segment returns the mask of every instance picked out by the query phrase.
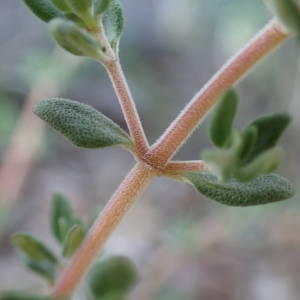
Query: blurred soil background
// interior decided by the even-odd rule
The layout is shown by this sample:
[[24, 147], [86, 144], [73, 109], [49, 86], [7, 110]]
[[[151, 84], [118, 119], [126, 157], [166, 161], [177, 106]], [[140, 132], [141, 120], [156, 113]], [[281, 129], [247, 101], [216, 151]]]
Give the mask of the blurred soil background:
[[[154, 181], [132, 209], [110, 239], [105, 248], [106, 252], [130, 256], [139, 268], [141, 281], [129, 297], [133, 300], [253, 300], [295, 300], [300, 298], [300, 195], [286, 202], [251, 208], [233, 208], [220, 205], [201, 197], [189, 186], [162, 177]], [[123, 0], [126, 24], [121, 43], [121, 59], [150, 142], [154, 142], [189, 100], [224, 62], [241, 47], [269, 20], [270, 16], [260, 0]], [[134, 163], [133, 157], [120, 149], [86, 150], [75, 147], [48, 127], [38, 152], [34, 152], [34, 161], [30, 172], [26, 173], [24, 184], [11, 206], [8, 199], [0, 199], [0, 291], [17, 288], [31, 291], [43, 288], [43, 282], [24, 270], [11, 247], [9, 236], [13, 231], [30, 232], [56, 248], [55, 242], [50, 237], [48, 222], [49, 205], [53, 193], [60, 192], [70, 199], [77, 213], [89, 220], [102, 209], [110, 196]], [[125, 129], [125, 124], [117, 101], [103, 68], [91, 60], [73, 57], [61, 51], [57, 51], [45, 25], [32, 15], [20, 0], [0, 0], [0, 168], [5, 164], [4, 158], [26, 100], [37, 86], [42, 90], [35, 91], [35, 97], [41, 93], [47, 97], [59, 95], [89, 104], [110, 117]], [[279, 172], [293, 180], [297, 187], [299, 182], [300, 121], [300, 47], [292, 39], [257, 67], [249, 76], [238, 84], [237, 89], [241, 97], [240, 110], [237, 123], [241, 128], [256, 116], [275, 111], [289, 110], [295, 120], [281, 142], [287, 154]], [[198, 159], [202, 150], [209, 145], [205, 121], [176, 157], [180, 159]], [[27, 135], [22, 147], [24, 155], [36, 141], [36, 132], [31, 124], [39, 124], [32, 113], [27, 127], [23, 128]], [[23, 166], [15, 164], [12, 171], [17, 181]]]

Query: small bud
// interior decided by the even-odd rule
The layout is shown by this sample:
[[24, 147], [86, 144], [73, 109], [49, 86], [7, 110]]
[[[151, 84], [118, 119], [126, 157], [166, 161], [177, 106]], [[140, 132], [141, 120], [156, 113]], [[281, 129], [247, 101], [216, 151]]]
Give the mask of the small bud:
[[101, 58], [101, 54], [98, 41], [91, 35], [86, 31], [74, 23], [63, 19], [55, 19], [50, 22], [50, 30], [53, 36], [59, 45], [68, 51], [75, 55], [81, 56], [85, 56], [93, 58], [97, 60]]

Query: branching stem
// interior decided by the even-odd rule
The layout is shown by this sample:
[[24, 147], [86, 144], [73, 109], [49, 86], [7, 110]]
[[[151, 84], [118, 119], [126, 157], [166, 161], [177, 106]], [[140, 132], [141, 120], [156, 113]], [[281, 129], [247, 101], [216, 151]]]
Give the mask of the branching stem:
[[[256, 64], [285, 40], [289, 36], [281, 30], [277, 22], [273, 20], [236, 55], [230, 59], [191, 101], [162, 136], [145, 155], [139, 158], [144, 162], [139, 162], [129, 174], [112, 197], [103, 212], [98, 218], [80, 249], [62, 275], [54, 289], [52, 296], [57, 298], [71, 295], [86, 272], [94, 258], [129, 208], [144, 189], [152, 177], [163, 174], [168, 175], [168, 170], [174, 172], [184, 169], [202, 168], [201, 164], [193, 162], [167, 162], [179, 149], [224, 91], [233, 85], [239, 80]], [[130, 131], [136, 142], [138, 154], [143, 155], [147, 148], [147, 143], [125, 79], [118, 61], [113, 61], [107, 68], [121, 103]]]
[[146, 154], [146, 160], [152, 165], [161, 167], [165, 165], [168, 161], [180, 148], [192, 133], [203, 118], [213, 106], [219, 98], [219, 96], [229, 88], [238, 82], [245, 74], [263, 58], [284, 41], [289, 35], [284, 33], [275, 19], [274, 19], [264, 28], [242, 49], [225, 64], [211, 79], [193, 98], [181, 113], [153, 146], [150, 151]]

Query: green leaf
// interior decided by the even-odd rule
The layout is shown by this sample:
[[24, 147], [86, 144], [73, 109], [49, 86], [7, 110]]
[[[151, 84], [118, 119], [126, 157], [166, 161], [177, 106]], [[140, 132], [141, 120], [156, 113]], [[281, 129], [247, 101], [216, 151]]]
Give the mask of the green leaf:
[[52, 4], [50, 0], [23, 0], [24, 2], [37, 17], [46, 22], [48, 22], [53, 19], [61, 16], [62, 15], [60, 11]]
[[112, 0], [95, 0], [94, 9], [96, 15], [99, 15], [105, 12], [109, 7]]
[[15, 234], [12, 238], [13, 245], [17, 248], [20, 254], [22, 260], [27, 267], [33, 271], [44, 277], [51, 283], [53, 283], [55, 276], [56, 270], [57, 264], [58, 266], [58, 261], [55, 255], [42, 243], [31, 236], [27, 234]]
[[295, 0], [265, 0], [266, 3], [274, 14], [278, 16], [283, 25], [289, 30], [298, 34], [299, 36], [300, 32], [300, 9], [298, 5]]
[[7, 292], [0, 295], [0, 300], [49, 300], [53, 299], [47, 296], [42, 296], [29, 294], [22, 292]]
[[101, 50], [98, 41], [90, 34], [85, 30], [81, 28], [76, 24], [74, 22], [63, 19], [58, 18], [51, 21], [49, 25], [51, 33], [56, 41], [61, 47], [75, 55], [81, 56], [85, 56], [93, 58], [97, 60], [101, 58]]
[[254, 147], [257, 140], [258, 132], [258, 130], [256, 126], [250, 126], [246, 128], [242, 134], [242, 141], [241, 146], [239, 150], [239, 156], [241, 160], [242, 160], [250, 154]]
[[277, 168], [282, 160], [283, 156], [283, 152], [281, 148], [279, 147], [274, 147], [270, 149], [265, 151], [259, 155], [253, 160], [249, 163], [242, 167], [237, 169], [234, 175], [238, 180], [243, 181], [248, 181], [256, 177], [261, 174], [271, 173], [273, 171]]
[[52, 3], [60, 10], [66, 12], [70, 12], [70, 8], [66, 2], [66, 0], [52, 0]]
[[124, 26], [124, 21], [123, 10], [120, 1], [116, 0], [111, 0], [110, 3], [109, 7], [105, 12], [103, 16], [103, 22], [106, 34], [107, 37], [112, 47], [115, 51], [118, 51], [118, 46], [121, 34], [122, 34]]
[[102, 114], [89, 106], [81, 103], [65, 99], [54, 98], [52, 99], [46, 99], [41, 101], [34, 106], [34, 111], [39, 117], [68, 138], [77, 146], [87, 148], [98, 148], [116, 145], [122, 145], [126, 147], [130, 147], [132, 142], [126, 132], [122, 130], [119, 126]]
[[84, 20], [88, 23], [93, 21], [92, 17], [93, 5], [93, 1], [91, 0], [65, 0], [65, 1], [72, 12]]
[[72, 210], [66, 198], [65, 198], [60, 194], [56, 194], [53, 196], [51, 208], [50, 223], [52, 232], [54, 236], [59, 242], [63, 242], [67, 233], [72, 226], [74, 225], [74, 221], [73, 220], [74, 218]]
[[100, 299], [104, 298], [112, 293], [119, 294], [125, 294], [133, 287], [136, 282], [138, 277], [137, 272], [134, 266], [128, 258], [120, 256], [113, 256], [100, 261], [93, 266], [90, 272], [88, 279], [89, 285], [92, 293], [96, 299]]
[[210, 173], [205, 173], [191, 172], [184, 175], [200, 193], [222, 204], [233, 206], [249, 206], [265, 204], [284, 200], [293, 197], [295, 194], [295, 190], [291, 183], [286, 179], [278, 175], [270, 174], [262, 175], [248, 182], [240, 183], [234, 180], [228, 183], [220, 183], [216, 177]]
[[257, 136], [256, 141], [251, 151], [243, 158], [243, 162], [249, 162], [253, 160], [257, 156], [263, 152], [275, 146], [281, 136], [290, 123], [291, 119], [290, 115], [286, 113], [275, 113], [270, 115], [264, 116], [257, 119], [248, 126], [247, 131], [249, 127], [255, 127], [257, 130]]
[[232, 135], [232, 127], [237, 109], [238, 102], [238, 98], [234, 90], [228, 90], [224, 95], [214, 110], [209, 130], [211, 139], [214, 144], [218, 147], [225, 147], [229, 146], [231, 141]]
[[74, 254], [81, 244], [85, 236], [85, 231], [78, 225], [74, 225], [68, 232], [64, 241], [63, 250], [63, 256], [66, 257], [70, 257]]

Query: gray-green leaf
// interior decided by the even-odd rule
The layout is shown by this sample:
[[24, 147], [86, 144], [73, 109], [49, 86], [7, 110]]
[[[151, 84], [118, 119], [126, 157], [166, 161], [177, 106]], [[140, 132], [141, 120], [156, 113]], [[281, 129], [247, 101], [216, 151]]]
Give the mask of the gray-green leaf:
[[123, 10], [120, 1], [116, 0], [111, 0], [108, 8], [103, 15], [103, 22], [106, 34], [109, 41], [113, 49], [116, 51], [118, 50], [118, 46], [121, 34], [122, 34], [124, 25], [124, 21]]
[[92, 293], [96, 299], [106, 299], [105, 297], [110, 295], [112, 293], [119, 294], [125, 294], [133, 287], [136, 282], [138, 277], [137, 272], [135, 267], [129, 259], [125, 257], [119, 256], [113, 256], [100, 261], [93, 266], [90, 272], [88, 280], [90, 288]]
[[85, 231], [78, 225], [74, 225], [69, 231], [66, 236], [64, 241], [63, 250], [63, 256], [66, 257], [70, 257], [74, 254], [81, 244], [85, 236]]
[[229, 146], [232, 136], [232, 127], [234, 120], [235, 115], [237, 110], [238, 100], [237, 94], [232, 90], [228, 90], [214, 109], [209, 130], [211, 139], [214, 144], [218, 147], [225, 147]]
[[56, 270], [57, 264], [58, 266], [58, 261], [55, 255], [42, 243], [28, 234], [15, 234], [12, 238], [13, 245], [18, 249], [21, 258], [24, 263], [28, 268], [42, 276], [46, 278], [49, 282], [53, 283], [55, 276]]
[[132, 142], [127, 133], [111, 120], [91, 107], [87, 105], [78, 102], [65, 99], [54, 98], [52, 99], [46, 99], [41, 101], [35, 105], [34, 110], [35, 114], [37, 115], [55, 129], [64, 135], [77, 146], [87, 148], [98, 148], [116, 145], [122, 145], [126, 147], [132, 147]]
[[246, 130], [250, 127], [255, 127], [257, 130], [257, 135], [254, 146], [253, 145], [252, 150], [243, 157], [243, 162], [249, 162], [257, 156], [263, 152], [275, 146], [281, 136], [290, 123], [291, 119], [290, 115], [286, 113], [276, 113], [269, 115], [260, 117], [251, 123]]
[[24, 2], [37, 17], [46, 22], [48, 22], [54, 18], [60, 17], [62, 15], [60, 11], [51, 3], [51, 0], [23, 0]]
[[90, 34], [85, 30], [81, 28], [76, 24], [74, 22], [59, 18], [58, 18], [51, 21], [49, 25], [51, 33], [56, 41], [61, 47], [75, 55], [81, 56], [85, 56], [93, 58], [97, 60], [101, 58], [101, 50], [98, 41]]
[[233, 180], [228, 183], [220, 183], [215, 175], [208, 173], [191, 172], [184, 175], [200, 193], [222, 204], [233, 206], [250, 206], [270, 203], [287, 199], [293, 197], [295, 194], [295, 190], [292, 184], [286, 179], [278, 175], [270, 174], [262, 175], [248, 182], [242, 183]]

